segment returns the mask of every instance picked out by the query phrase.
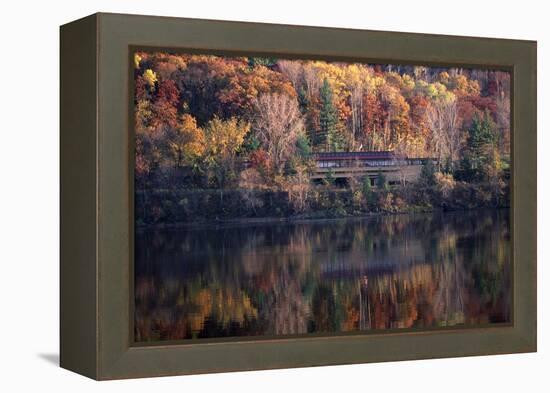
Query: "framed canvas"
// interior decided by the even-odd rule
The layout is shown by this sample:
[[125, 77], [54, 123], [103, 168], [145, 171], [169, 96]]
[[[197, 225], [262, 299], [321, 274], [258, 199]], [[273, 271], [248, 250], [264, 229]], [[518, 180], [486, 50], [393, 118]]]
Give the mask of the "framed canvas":
[[97, 380], [526, 352], [536, 351], [536, 42], [527, 41], [262, 24], [99, 13], [61, 26], [61, 366]]

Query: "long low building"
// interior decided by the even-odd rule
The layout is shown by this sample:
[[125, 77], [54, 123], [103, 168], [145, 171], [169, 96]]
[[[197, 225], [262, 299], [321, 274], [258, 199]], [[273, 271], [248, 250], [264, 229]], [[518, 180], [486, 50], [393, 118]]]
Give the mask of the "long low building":
[[407, 158], [397, 157], [392, 151], [380, 151], [378, 152], [330, 152], [316, 153], [314, 156], [316, 163], [316, 171], [311, 177], [312, 180], [321, 180], [326, 178], [329, 174], [336, 179], [344, 179], [353, 177], [362, 178], [368, 176], [373, 184], [380, 173], [384, 174], [389, 184], [396, 184], [403, 181], [415, 181], [420, 175], [422, 167], [432, 158]]

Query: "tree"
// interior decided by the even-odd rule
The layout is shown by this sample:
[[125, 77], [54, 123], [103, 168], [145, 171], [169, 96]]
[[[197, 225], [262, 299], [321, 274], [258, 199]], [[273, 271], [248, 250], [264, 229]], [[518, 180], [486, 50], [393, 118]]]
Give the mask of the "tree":
[[378, 189], [387, 191], [388, 189], [388, 183], [385, 175], [381, 172], [379, 172], [377, 177], [376, 180], [376, 185]]
[[146, 128], [136, 127], [136, 142], [135, 156], [136, 160], [135, 169], [135, 174], [136, 182], [139, 188], [149, 188], [158, 185], [161, 177], [156, 176], [164, 164], [166, 155], [166, 138], [164, 133], [157, 130], [153, 130]]
[[434, 165], [432, 160], [428, 160], [422, 167], [420, 175], [420, 184], [425, 187], [433, 187], [435, 184], [435, 177], [436, 169]]
[[242, 197], [246, 206], [251, 209], [256, 213], [256, 209], [263, 206], [262, 200], [260, 199], [255, 191], [262, 188], [263, 183], [264, 185], [264, 180], [261, 173], [257, 169], [253, 168], [247, 168], [240, 173], [239, 178], [239, 190]]
[[333, 186], [335, 183], [336, 178], [335, 177], [335, 173], [332, 167], [331, 166], [325, 174], [325, 178], [323, 180], [324, 183], [329, 186]]
[[304, 119], [306, 134], [309, 139], [311, 147], [316, 150], [318, 146], [317, 142], [317, 134], [319, 127], [319, 118], [318, 97], [310, 95], [306, 90], [303, 86], [297, 90], [297, 96], [301, 112]]
[[345, 69], [346, 88], [349, 92], [349, 104], [351, 112], [350, 131], [350, 145], [352, 150], [356, 150], [356, 142], [361, 133], [363, 127], [362, 123], [363, 119], [363, 98], [367, 82], [369, 75], [368, 68], [358, 64], [350, 64]]
[[371, 180], [369, 176], [365, 176], [362, 181], [361, 187], [361, 191], [364, 199], [368, 205], [370, 205], [374, 203], [374, 197], [375, 195], [372, 188]]
[[460, 127], [462, 122], [459, 115], [456, 99], [448, 100], [444, 105], [445, 119], [445, 137], [448, 154], [448, 161], [451, 171], [454, 169], [454, 163], [457, 161], [459, 152], [462, 144], [462, 140]]
[[158, 80], [157, 77], [156, 73], [152, 70], [151, 69], [147, 69], [143, 74], [143, 77], [144, 79], [149, 85], [150, 86], [154, 88], [155, 85]]
[[139, 53], [135, 53], [134, 56], [134, 67], [135, 69], [139, 69], [142, 58]]
[[155, 128], [173, 128], [177, 126], [178, 118], [178, 112], [177, 105], [179, 93], [172, 81], [164, 82], [160, 83], [160, 84], [151, 107], [153, 114], [151, 125]]
[[253, 124], [255, 135], [260, 142], [264, 150], [268, 153], [271, 166], [274, 170], [276, 174], [281, 174], [285, 163], [289, 157], [293, 155], [296, 150], [296, 144], [298, 137], [304, 133], [304, 126], [301, 114], [296, 98], [283, 94], [276, 93], [262, 95], [255, 102], [255, 115]]
[[224, 121], [215, 116], [207, 125], [204, 130], [205, 147], [204, 158], [211, 176], [215, 183], [220, 188], [224, 188], [230, 185], [235, 178], [235, 163], [236, 155], [244, 141], [244, 137], [250, 129], [250, 124], [234, 118]]
[[310, 181], [307, 168], [302, 165], [298, 165], [295, 169], [295, 174], [288, 178], [288, 180], [285, 185], [289, 200], [296, 212], [301, 212], [305, 211], [307, 207], [308, 193], [310, 189]]
[[265, 175], [270, 171], [269, 157], [266, 151], [261, 148], [253, 151], [249, 156], [249, 160], [251, 167], [256, 169]]
[[317, 137], [317, 144], [324, 144], [327, 151], [337, 151], [341, 150], [343, 143], [338, 128], [338, 119], [336, 109], [333, 103], [333, 92], [326, 77], [320, 90], [321, 109], [320, 114], [320, 128]]
[[369, 92], [363, 96], [363, 118], [362, 122], [363, 128], [360, 138], [363, 146], [363, 150], [369, 151], [376, 150], [384, 150], [385, 146], [381, 143], [380, 133], [382, 133], [385, 115], [383, 107], [378, 95], [372, 92]]
[[253, 68], [257, 66], [264, 66], [269, 68], [275, 66], [273, 65], [277, 64], [277, 59], [272, 57], [249, 57], [248, 59], [248, 63], [251, 68]]
[[393, 150], [396, 145], [406, 136], [409, 131], [409, 113], [410, 107], [398, 88], [387, 83], [381, 87], [381, 100], [384, 107], [386, 116], [384, 124], [384, 144], [386, 149]]
[[449, 94], [432, 101], [428, 107], [427, 114], [428, 125], [431, 130], [431, 144], [438, 160], [438, 169], [441, 170], [442, 165], [446, 162], [450, 163], [451, 171], [458, 157], [458, 153], [462, 142], [460, 128], [461, 121], [455, 96], [451, 94]]
[[410, 129], [409, 122], [409, 113], [410, 107], [397, 86], [384, 82], [379, 89], [379, 98], [383, 110], [382, 121], [382, 135], [383, 149], [388, 150], [393, 150], [397, 144], [401, 142], [408, 133]]
[[205, 150], [205, 139], [203, 130], [198, 127], [195, 119], [190, 114], [184, 114], [181, 119], [181, 121], [177, 128], [173, 130], [170, 136], [169, 145], [175, 167], [181, 167], [187, 165], [193, 165], [203, 154]]
[[278, 60], [277, 64], [282, 73], [288, 78], [294, 87], [296, 91], [299, 91], [300, 89], [303, 78], [303, 67], [301, 62], [290, 60]]
[[311, 157], [312, 151], [308, 137], [304, 134], [300, 134], [297, 138], [296, 142], [296, 146], [297, 152], [300, 158], [304, 161], [309, 160]]
[[409, 99], [410, 112], [409, 110], [410, 122], [410, 133], [413, 139], [418, 142], [413, 148], [409, 149], [410, 155], [416, 157], [421, 157], [427, 154], [428, 143], [427, 142], [431, 133], [428, 125], [427, 113], [429, 102], [424, 96], [415, 96]]
[[177, 106], [179, 99], [179, 91], [176, 86], [175, 82], [172, 80], [164, 80], [159, 83], [157, 95], [157, 99], [166, 101], [169, 104], [173, 106]]
[[459, 176], [466, 180], [472, 180], [476, 181], [491, 180], [492, 177], [498, 177], [498, 173], [500, 169], [500, 158], [497, 147], [498, 145], [498, 139], [495, 129], [495, 125], [489, 113], [485, 112], [483, 116], [476, 115], [468, 132], [467, 147], [461, 163], [461, 170]]

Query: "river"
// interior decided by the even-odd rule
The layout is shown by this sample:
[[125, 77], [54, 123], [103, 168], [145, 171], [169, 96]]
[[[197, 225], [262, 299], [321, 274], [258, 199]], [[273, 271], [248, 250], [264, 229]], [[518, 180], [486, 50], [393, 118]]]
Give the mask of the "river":
[[348, 332], [457, 327], [474, 327], [511, 322], [511, 251], [509, 209], [382, 216], [313, 221], [216, 226], [193, 229], [170, 229], [138, 231], [135, 237], [135, 341], [142, 342], [245, 336], [277, 336], [311, 334], [336, 334]]

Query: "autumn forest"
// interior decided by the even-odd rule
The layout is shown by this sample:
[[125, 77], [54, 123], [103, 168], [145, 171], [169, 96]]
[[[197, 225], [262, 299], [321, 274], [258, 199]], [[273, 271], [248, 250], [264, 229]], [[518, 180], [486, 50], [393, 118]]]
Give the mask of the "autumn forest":
[[[320, 217], [358, 215], [374, 212], [422, 211], [436, 209], [464, 209], [483, 206], [507, 206], [510, 144], [510, 76], [507, 72], [479, 69], [369, 64], [266, 58], [179, 54], [160, 52], [137, 52], [134, 57], [136, 158], [135, 169], [138, 225], [255, 217]], [[382, 172], [374, 180], [359, 176], [337, 179], [331, 169], [318, 181], [311, 181], [316, 169], [315, 154], [325, 152], [376, 152], [388, 151], [396, 157], [429, 159], [419, 176], [389, 183]]]

